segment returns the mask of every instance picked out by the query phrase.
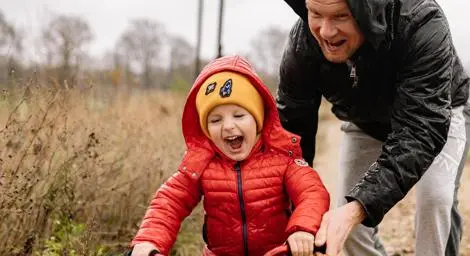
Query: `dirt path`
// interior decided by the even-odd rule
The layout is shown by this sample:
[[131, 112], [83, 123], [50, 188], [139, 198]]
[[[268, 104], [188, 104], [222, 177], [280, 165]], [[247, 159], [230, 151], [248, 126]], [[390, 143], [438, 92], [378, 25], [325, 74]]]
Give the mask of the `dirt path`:
[[[390, 255], [414, 255], [415, 240], [414, 233], [415, 194], [414, 189], [385, 216], [384, 220], [380, 225], [380, 235], [386, 248]], [[334, 202], [336, 198], [336, 186], [338, 175], [339, 146], [342, 138], [342, 133], [340, 130], [340, 121], [333, 118], [320, 122], [319, 135], [323, 138], [319, 142], [322, 148], [317, 152], [317, 156], [315, 162], [315, 167], [319, 172], [327, 188], [331, 194], [331, 201]], [[461, 255], [470, 256], [470, 200], [466, 199], [470, 193], [470, 164], [467, 164], [461, 179], [461, 188], [459, 192], [460, 203], [459, 208], [464, 221], [464, 232], [461, 247]]]

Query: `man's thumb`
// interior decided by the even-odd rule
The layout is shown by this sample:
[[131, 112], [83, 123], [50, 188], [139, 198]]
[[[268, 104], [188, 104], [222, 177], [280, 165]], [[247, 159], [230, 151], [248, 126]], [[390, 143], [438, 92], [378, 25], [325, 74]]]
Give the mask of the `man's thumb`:
[[329, 214], [327, 213], [325, 213], [322, 219], [322, 221], [319, 229], [316, 234], [315, 239], [315, 245], [318, 247], [323, 246], [326, 242], [327, 231], [328, 227], [329, 219]]

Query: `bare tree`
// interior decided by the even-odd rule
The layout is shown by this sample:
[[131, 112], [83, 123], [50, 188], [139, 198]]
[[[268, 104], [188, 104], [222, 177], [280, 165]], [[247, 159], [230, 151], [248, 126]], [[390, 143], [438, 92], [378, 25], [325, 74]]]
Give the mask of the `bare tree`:
[[0, 10], [0, 49], [2, 50], [2, 54], [9, 55], [11, 55], [14, 50], [22, 50], [22, 43], [21, 45], [22, 39], [20, 33], [15, 29], [13, 25], [9, 24], [4, 15]]
[[75, 82], [76, 76], [79, 68], [80, 60], [84, 54], [83, 46], [91, 42], [93, 38], [93, 34], [89, 25], [82, 17], [60, 15], [55, 17], [43, 31], [43, 39], [48, 52], [48, 63], [52, 65], [54, 57], [58, 57], [60, 64], [59, 79], [60, 83], [69, 81], [71, 83]]
[[194, 48], [188, 41], [181, 37], [175, 36], [171, 36], [169, 39], [169, 43], [171, 48], [170, 53], [170, 58], [171, 67], [190, 65], [194, 57]]
[[281, 58], [282, 52], [283, 47], [287, 38], [288, 32], [287, 30], [283, 30], [277, 27], [268, 27], [257, 34], [256, 38], [253, 38], [251, 42], [251, 49], [249, 57], [256, 67], [261, 71], [267, 74], [272, 75], [277, 74]]
[[157, 22], [145, 19], [132, 20], [129, 26], [123, 34], [117, 44], [117, 49], [122, 49], [127, 57], [127, 64], [133, 66], [130, 61], [134, 62], [141, 73], [141, 82], [144, 87], [148, 88], [155, 85], [155, 82], [153, 78], [153, 72], [157, 66], [161, 52], [162, 45], [165, 35], [163, 26]]
[[1, 69], [6, 71], [5, 76], [0, 74], [0, 79], [4, 81], [6, 77], [11, 83], [11, 79], [14, 75], [19, 69], [20, 65], [19, 61], [23, 48], [23, 35], [18, 28], [16, 28], [7, 21], [3, 13], [0, 10], [0, 62], [1, 66], [6, 67]]
[[128, 86], [132, 84], [133, 73], [131, 69], [131, 65], [133, 57], [131, 55], [131, 44], [130, 39], [123, 35], [116, 44], [114, 51], [113, 57], [114, 69], [118, 71], [122, 77], [122, 81]]
[[169, 54], [169, 69], [166, 82], [164, 84], [166, 85], [164, 89], [168, 89], [169, 86], [176, 81], [179, 82], [189, 83], [193, 79], [192, 68], [193, 62], [195, 51], [194, 53], [194, 48], [188, 41], [181, 37], [177, 36], [168, 36]]

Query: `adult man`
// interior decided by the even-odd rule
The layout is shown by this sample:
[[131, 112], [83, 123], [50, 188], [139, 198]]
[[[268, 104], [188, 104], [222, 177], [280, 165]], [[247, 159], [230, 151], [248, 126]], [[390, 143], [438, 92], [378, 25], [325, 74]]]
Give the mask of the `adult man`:
[[463, 110], [468, 98], [470, 80], [464, 72], [453, 45], [449, 29], [444, 13], [434, 0], [285, 0], [300, 17], [299, 21], [293, 26], [282, 59], [277, 101], [283, 127], [303, 137], [301, 143], [305, 159], [311, 164], [315, 153], [315, 136], [317, 128], [318, 110], [322, 96], [333, 104], [332, 112], [344, 122], [342, 128], [344, 134], [341, 152], [339, 197], [338, 208], [326, 214], [316, 238], [317, 246], [327, 243], [327, 255], [332, 256], [336, 255], [344, 248], [348, 255], [386, 255], [385, 250], [376, 236], [378, 225], [389, 210], [416, 184], [417, 188], [416, 238], [416, 255], [457, 255], [461, 234], [461, 224], [457, 209], [456, 191], [463, 164], [466, 138]]

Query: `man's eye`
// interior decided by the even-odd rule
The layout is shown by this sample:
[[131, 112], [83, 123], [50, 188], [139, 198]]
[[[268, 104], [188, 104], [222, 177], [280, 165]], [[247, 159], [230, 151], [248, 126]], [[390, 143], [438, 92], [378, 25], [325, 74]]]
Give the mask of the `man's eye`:
[[316, 12], [317, 11], [312, 11], [311, 13], [312, 17], [318, 18], [321, 17], [320, 13]]
[[347, 14], [339, 14], [335, 15], [335, 18], [340, 20], [344, 20], [349, 18], [349, 15]]

